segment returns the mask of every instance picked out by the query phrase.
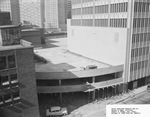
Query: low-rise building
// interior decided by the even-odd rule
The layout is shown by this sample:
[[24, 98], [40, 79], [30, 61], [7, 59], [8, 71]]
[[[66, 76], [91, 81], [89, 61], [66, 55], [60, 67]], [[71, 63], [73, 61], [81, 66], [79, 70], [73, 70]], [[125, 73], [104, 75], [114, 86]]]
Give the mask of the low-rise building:
[[29, 42], [22, 40], [21, 34], [21, 30], [20, 26], [16, 26], [13, 25], [9, 26], [1, 26], [0, 29], [0, 116], [5, 117], [11, 117], [9, 116], [16, 117], [39, 117], [39, 111], [37, 95], [36, 87], [35, 72], [34, 61], [34, 57], [33, 48]]

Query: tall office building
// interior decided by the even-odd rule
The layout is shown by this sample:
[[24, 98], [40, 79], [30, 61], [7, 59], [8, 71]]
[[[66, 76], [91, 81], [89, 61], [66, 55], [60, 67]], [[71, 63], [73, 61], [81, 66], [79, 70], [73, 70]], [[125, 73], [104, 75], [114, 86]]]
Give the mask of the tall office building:
[[42, 27], [43, 29], [44, 25], [44, 0], [29, 0], [31, 1], [27, 0], [20, 0], [19, 3], [20, 1], [19, 5], [20, 3], [20, 13], [21, 23], [26, 24], [30, 24], [38, 27]]
[[19, 4], [19, 0], [0, 0], [0, 11], [6, 11], [10, 12], [12, 23], [14, 25], [18, 25], [20, 23], [20, 19]]
[[0, 116], [3, 117], [39, 117], [39, 111], [37, 95], [36, 84], [35, 74], [34, 59], [34, 55], [33, 48], [30, 43], [23, 40], [22, 41], [21, 34], [21, 27], [19, 26], [12, 25], [2, 26], [0, 28]]
[[[66, 15], [65, 16], [66, 16], [66, 21], [67, 19], [71, 19], [71, 10], [73, 9], [71, 8], [72, 5], [71, 5], [71, 0], [65, 0], [66, 3], [65, 3], [65, 12], [66, 12]], [[67, 21], [66, 22], [67, 22]]]
[[65, 15], [65, 0], [45, 0], [45, 27], [46, 29], [55, 28], [63, 30], [66, 30]]
[[68, 20], [68, 49], [71, 51], [82, 55], [113, 66], [123, 64], [124, 66], [123, 80], [124, 86], [124, 90], [129, 89], [133, 89], [147, 84], [150, 80], [149, 75], [150, 77], [150, 71], [149, 73], [150, 65], [150, 7], [150, 0], [72, 0], [72, 20], [69, 22]]

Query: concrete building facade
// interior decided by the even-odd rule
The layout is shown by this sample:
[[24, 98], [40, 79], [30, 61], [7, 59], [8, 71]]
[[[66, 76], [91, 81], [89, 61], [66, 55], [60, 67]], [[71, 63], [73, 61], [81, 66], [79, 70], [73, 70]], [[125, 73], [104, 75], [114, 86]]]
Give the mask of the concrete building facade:
[[150, 22], [150, 1], [148, 0], [89, 0], [72, 0], [72, 18], [71, 22], [68, 22], [68, 49], [73, 52], [94, 59], [114, 66], [122, 64], [124, 65], [123, 80], [124, 86], [123, 90], [133, 89], [147, 84], [149, 81], [150, 72], [149, 74], [150, 62], [150, 52], [149, 48], [150, 44], [150, 28], [149, 30]]
[[0, 12], [0, 26], [5, 25], [11, 25], [11, 23], [10, 12]]
[[42, 0], [33, 0], [29, 1], [25, 0], [20, 0], [19, 3], [20, 1], [19, 5], [20, 3], [20, 15], [21, 23], [24, 24], [28, 24], [32, 25], [36, 27], [36, 26], [39, 27], [43, 28], [44, 26], [44, 16], [43, 18], [44, 10], [44, 3], [43, 5], [44, 1]]
[[65, 14], [66, 20], [65, 18], [66, 21], [66, 25], [67, 23], [67, 19], [71, 19], [71, 13], [72, 9], [71, 0], [66, 0], [65, 3]]
[[5, 11], [10, 12], [12, 23], [14, 25], [16, 25], [20, 24], [20, 13], [19, 9], [20, 11], [19, 4], [19, 0], [0, 0], [0, 11]]
[[56, 28], [62, 30], [66, 30], [65, 15], [65, 0], [45, 0], [45, 28]]
[[6, 26], [0, 27], [0, 33], [1, 31], [0, 38], [0, 115], [3, 117], [11, 117], [9, 116], [18, 117], [39, 117], [39, 109], [37, 96], [36, 85], [35, 74], [34, 57], [33, 48], [30, 43], [23, 40], [22, 41], [21, 34], [21, 27], [12, 25], [10, 26]]

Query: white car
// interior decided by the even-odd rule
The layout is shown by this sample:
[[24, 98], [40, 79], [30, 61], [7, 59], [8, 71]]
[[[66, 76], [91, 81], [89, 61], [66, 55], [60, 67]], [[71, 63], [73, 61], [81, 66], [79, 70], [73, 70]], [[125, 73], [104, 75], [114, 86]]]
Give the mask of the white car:
[[67, 108], [62, 108], [58, 106], [54, 106], [56, 107], [51, 107], [50, 109], [46, 109], [46, 115], [47, 117], [50, 116], [54, 116], [67, 115], [68, 113]]

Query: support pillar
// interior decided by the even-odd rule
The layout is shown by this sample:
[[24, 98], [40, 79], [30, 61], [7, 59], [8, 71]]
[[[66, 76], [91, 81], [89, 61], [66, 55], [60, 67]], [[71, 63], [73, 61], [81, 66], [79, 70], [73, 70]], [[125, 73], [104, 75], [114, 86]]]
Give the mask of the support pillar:
[[[92, 100], [95, 100], [95, 93], [96, 93], [94, 89], [92, 96]], [[95, 82], [95, 78], [94, 76], [92, 80], [93, 82], [94, 84]]]
[[116, 88], [116, 84], [114, 87], [114, 95], [117, 95]]
[[106, 100], [108, 97], [108, 88], [106, 86]]
[[90, 90], [88, 93], [88, 102], [90, 102]]
[[60, 102], [62, 105], [62, 93], [60, 93]]
[[149, 84], [148, 83], [147, 81], [148, 81], [146, 76], [145, 81], [145, 85]]
[[102, 88], [102, 99], [104, 99], [104, 88]]
[[[62, 93], [60, 93], [60, 102], [62, 105]], [[61, 80], [59, 80], [59, 86], [61, 86]]]
[[98, 89], [98, 100], [99, 98], [99, 93], [100, 89]]

